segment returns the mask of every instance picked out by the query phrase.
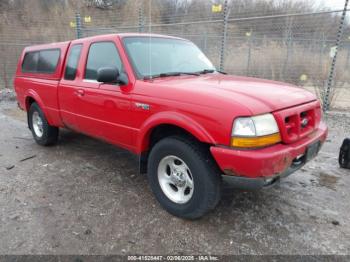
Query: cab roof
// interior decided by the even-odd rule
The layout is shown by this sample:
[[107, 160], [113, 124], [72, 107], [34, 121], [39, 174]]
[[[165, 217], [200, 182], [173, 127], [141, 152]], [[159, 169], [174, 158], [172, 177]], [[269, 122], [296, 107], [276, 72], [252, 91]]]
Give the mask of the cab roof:
[[87, 37], [76, 39], [70, 40], [72, 41], [56, 42], [44, 44], [33, 45], [29, 46], [24, 49], [26, 52], [29, 51], [33, 51], [47, 49], [57, 48], [59, 49], [68, 47], [70, 43], [83, 42], [87, 41], [91, 41], [109, 38], [110, 37], [118, 37], [122, 39], [122, 38], [129, 37], [157, 37], [182, 40], [188, 41], [187, 39], [166, 35], [159, 34], [139, 33], [117, 33], [115, 34], [106, 34]]
[[[130, 37], [157, 37], [174, 39], [183, 40], [187, 40], [185, 39], [173, 36], [158, 34], [140, 33], [117, 33], [115, 34], [106, 34], [93, 36], [89, 37], [82, 38], [78, 39], [82, 41], [87, 40], [97, 40], [101, 38], [112, 37], [117, 37], [121, 38]], [[78, 40], [77, 38], [76, 40]]]

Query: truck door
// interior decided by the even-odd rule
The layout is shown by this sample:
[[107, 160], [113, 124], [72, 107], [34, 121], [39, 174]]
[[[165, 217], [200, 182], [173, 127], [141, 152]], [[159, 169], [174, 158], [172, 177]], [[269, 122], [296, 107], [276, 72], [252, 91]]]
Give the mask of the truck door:
[[131, 143], [131, 120], [129, 112], [131, 103], [129, 89], [117, 84], [104, 84], [97, 82], [97, 70], [103, 67], [113, 67], [118, 68], [120, 74], [123, 74], [124, 68], [115, 42], [110, 39], [105, 41], [99, 41], [90, 43], [85, 63], [85, 70], [80, 88], [81, 92], [76, 105], [79, 109], [77, 116], [79, 129], [83, 132], [93, 136], [101, 138], [115, 144], [128, 148]]
[[80, 88], [77, 83], [76, 79], [81, 72], [78, 71], [78, 66], [83, 46], [82, 44], [73, 44], [70, 49], [68, 55], [65, 66], [64, 75], [59, 85], [58, 92], [58, 98], [61, 117], [64, 124], [68, 127], [74, 130], [79, 130], [76, 116], [79, 110], [76, 106], [78, 99], [79, 92]]

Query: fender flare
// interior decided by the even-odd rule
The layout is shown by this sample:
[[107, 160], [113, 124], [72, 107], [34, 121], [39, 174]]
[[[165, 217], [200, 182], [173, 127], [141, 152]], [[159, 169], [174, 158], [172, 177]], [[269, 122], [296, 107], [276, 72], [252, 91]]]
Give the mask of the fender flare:
[[[32, 89], [28, 89], [24, 96], [25, 98], [25, 106], [27, 111], [27, 115], [28, 115], [29, 109], [29, 107], [27, 107], [27, 100], [30, 98], [32, 98], [39, 106], [42, 110], [49, 124], [52, 124], [52, 121], [50, 117], [47, 113], [45, 109], [46, 108], [42, 100], [38, 94]], [[28, 118], [27, 120], [29, 120]]]
[[138, 137], [136, 145], [136, 150], [140, 153], [147, 151], [149, 145], [149, 141], [150, 135], [153, 129], [158, 126], [163, 124], [167, 124], [176, 126], [185, 130], [189, 133], [196, 137], [199, 141], [208, 143], [212, 144], [216, 144], [215, 140], [212, 137], [201, 125], [191, 118], [187, 116], [177, 112], [171, 111], [166, 111], [164, 112], [156, 113], [146, 120], [140, 128]]

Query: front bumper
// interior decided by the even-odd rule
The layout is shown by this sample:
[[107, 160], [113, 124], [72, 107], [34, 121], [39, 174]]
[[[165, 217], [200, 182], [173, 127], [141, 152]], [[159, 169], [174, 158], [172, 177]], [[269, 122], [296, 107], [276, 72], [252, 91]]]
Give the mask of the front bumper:
[[328, 130], [325, 124], [321, 122], [318, 128], [312, 133], [306, 137], [292, 144], [279, 144], [261, 149], [253, 150], [239, 150], [225, 147], [211, 146], [210, 150], [220, 169], [224, 172], [223, 179], [231, 185], [238, 188], [249, 189], [259, 188], [271, 185], [278, 181], [281, 178], [287, 176], [302, 167], [309, 159], [305, 158], [300, 158], [300, 156], [305, 156], [307, 147], [315, 142], [320, 141], [320, 145], [322, 145], [326, 138]]

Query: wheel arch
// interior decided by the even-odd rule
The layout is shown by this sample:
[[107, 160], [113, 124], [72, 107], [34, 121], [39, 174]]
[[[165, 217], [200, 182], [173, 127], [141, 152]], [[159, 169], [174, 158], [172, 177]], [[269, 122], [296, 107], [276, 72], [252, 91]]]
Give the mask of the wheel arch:
[[140, 155], [140, 173], [146, 173], [147, 167], [147, 161], [149, 152], [156, 143], [163, 138], [171, 136], [180, 136], [185, 137], [192, 140], [195, 140], [205, 145], [211, 145], [216, 144], [215, 140], [212, 137], [202, 126], [192, 119], [176, 112], [162, 112], [148, 120], [144, 124], [140, 131], [140, 135], [137, 144], [137, 150]]
[[197, 122], [191, 118], [180, 113], [176, 112], [161, 112], [149, 118], [143, 125], [140, 129], [139, 136], [137, 143], [137, 151], [140, 153], [148, 150], [150, 139], [151, 134], [157, 127], [166, 125], [169, 126], [173, 126], [182, 130], [188, 133], [198, 140], [202, 142], [211, 144], [215, 144], [215, 141], [212, 136], [208, 133], [204, 127]]
[[27, 112], [27, 118], [28, 128], [29, 126], [29, 111], [30, 107], [34, 102], [38, 104], [45, 116], [45, 117], [50, 125], [52, 122], [52, 121], [48, 113], [46, 112], [44, 104], [42, 100], [38, 94], [33, 90], [28, 90], [28, 91], [25, 95], [25, 109]]

